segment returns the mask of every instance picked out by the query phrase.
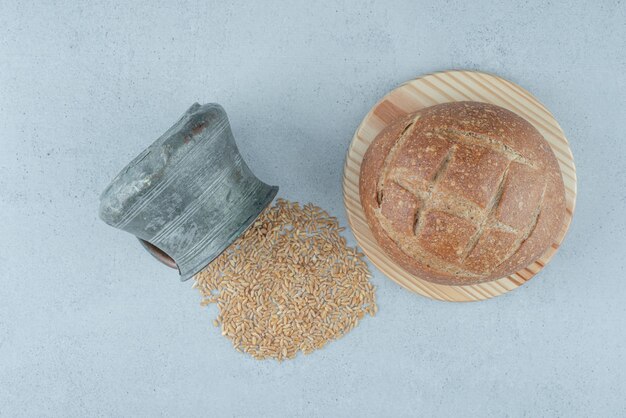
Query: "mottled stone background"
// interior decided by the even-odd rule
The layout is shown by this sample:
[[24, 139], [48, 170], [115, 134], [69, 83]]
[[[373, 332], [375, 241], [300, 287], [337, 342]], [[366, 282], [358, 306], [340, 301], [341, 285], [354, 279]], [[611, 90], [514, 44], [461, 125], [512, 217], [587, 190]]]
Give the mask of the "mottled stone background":
[[[626, 4], [622, 1], [533, 1], [515, 2], [461, 1], [336, 2], [76, 1], [35, 2], [0, 0], [0, 304], [0, 416], [194, 416], [227, 417], [584, 416], [626, 416], [626, 243]], [[451, 68], [478, 69], [503, 76], [530, 90], [556, 115], [571, 143], [579, 175], [578, 205], [570, 233], [553, 262], [527, 286], [490, 301], [463, 305], [437, 302], [409, 293], [374, 270], [380, 311], [346, 337], [309, 356], [283, 363], [259, 362], [235, 351], [211, 324], [216, 308], [202, 309], [190, 282], [180, 283], [175, 272], [155, 262], [132, 237], [107, 226], [97, 218], [98, 195], [123, 166], [172, 124], [193, 101], [221, 103], [228, 112], [241, 152], [259, 178], [281, 187], [280, 197], [318, 203], [346, 222], [341, 193], [342, 164], [352, 133], [370, 107], [388, 90], [422, 73]]]

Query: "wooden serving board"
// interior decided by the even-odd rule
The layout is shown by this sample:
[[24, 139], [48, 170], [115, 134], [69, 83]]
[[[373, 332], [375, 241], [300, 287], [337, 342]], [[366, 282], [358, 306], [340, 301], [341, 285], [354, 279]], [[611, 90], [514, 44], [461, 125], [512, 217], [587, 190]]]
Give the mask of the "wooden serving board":
[[[570, 225], [575, 206], [577, 182], [573, 156], [562, 130], [550, 112], [528, 92], [515, 84], [494, 75], [471, 71], [446, 71], [423, 76], [405, 83], [389, 93], [370, 110], [356, 131], [348, 150], [344, 170], [343, 184], [344, 200], [350, 225], [359, 244], [375, 266], [390, 278], [409, 290], [434, 299], [455, 302], [484, 300], [510, 291], [526, 283], [547, 264], [557, 251]], [[533, 124], [549, 143], [558, 160], [565, 186], [566, 198], [566, 212], [563, 227], [553, 243], [535, 263], [507, 277], [476, 285], [464, 286], [449, 286], [432, 283], [407, 272], [385, 254], [375, 240], [367, 224], [359, 196], [359, 178], [361, 162], [367, 149], [378, 133], [393, 121], [405, 115], [430, 106], [443, 103], [469, 100], [494, 104], [509, 109]]]

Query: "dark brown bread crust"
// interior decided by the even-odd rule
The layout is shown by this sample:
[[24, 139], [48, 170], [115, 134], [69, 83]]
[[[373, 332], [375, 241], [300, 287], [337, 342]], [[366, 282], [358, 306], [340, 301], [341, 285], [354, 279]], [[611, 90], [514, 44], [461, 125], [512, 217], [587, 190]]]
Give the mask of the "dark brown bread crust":
[[360, 198], [369, 225], [375, 237], [385, 252], [408, 271], [426, 280], [447, 285], [469, 285], [492, 280], [509, 275], [531, 264], [551, 245], [562, 225], [565, 208], [565, 191], [558, 163], [548, 143], [530, 123], [510, 111], [494, 105], [474, 102], [455, 102], [429, 107], [393, 123], [380, 133], [367, 150], [361, 167], [360, 184]]

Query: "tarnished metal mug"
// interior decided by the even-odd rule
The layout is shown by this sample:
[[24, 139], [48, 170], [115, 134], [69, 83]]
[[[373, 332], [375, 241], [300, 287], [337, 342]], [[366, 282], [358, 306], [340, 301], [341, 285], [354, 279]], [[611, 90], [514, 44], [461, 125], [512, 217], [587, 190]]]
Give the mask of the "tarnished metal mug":
[[279, 187], [266, 185], [252, 173], [239, 153], [224, 109], [218, 104], [196, 104], [189, 108], [179, 121], [125, 167], [102, 193], [100, 203], [100, 218], [110, 225], [135, 235], [154, 256], [165, 264], [178, 269], [182, 281], [192, 277], [212, 261], [246, 230], [276, 195]]

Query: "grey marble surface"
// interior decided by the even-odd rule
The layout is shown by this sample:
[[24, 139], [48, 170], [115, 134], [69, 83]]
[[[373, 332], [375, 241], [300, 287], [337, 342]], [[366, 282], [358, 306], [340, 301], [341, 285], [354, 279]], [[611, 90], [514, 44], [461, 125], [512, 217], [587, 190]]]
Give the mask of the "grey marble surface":
[[[0, 2], [0, 265], [0, 416], [210, 416], [214, 417], [491, 416], [626, 416], [626, 240], [626, 4], [622, 1], [578, 2], [552, 1], [496, 2], [480, 1], [320, 2], [102, 1]], [[210, 323], [217, 311], [199, 307], [200, 296], [170, 270], [154, 261], [131, 236], [109, 227], [97, 218], [98, 196], [115, 174], [177, 119], [193, 101], [222, 103], [228, 113], [242, 154], [259, 178], [281, 187], [280, 197], [319, 203], [346, 223], [341, 193], [342, 162], [353, 131], [369, 108], [388, 90], [419, 74], [450, 68], [480, 69], [506, 77], [531, 91], [555, 114], [570, 140], [579, 176], [579, 201], [570, 233], [553, 262], [525, 287], [493, 300], [468, 305], [435, 302], [407, 292], [374, 270], [380, 312], [344, 338], [315, 353], [282, 363], [258, 362], [235, 351]]]

